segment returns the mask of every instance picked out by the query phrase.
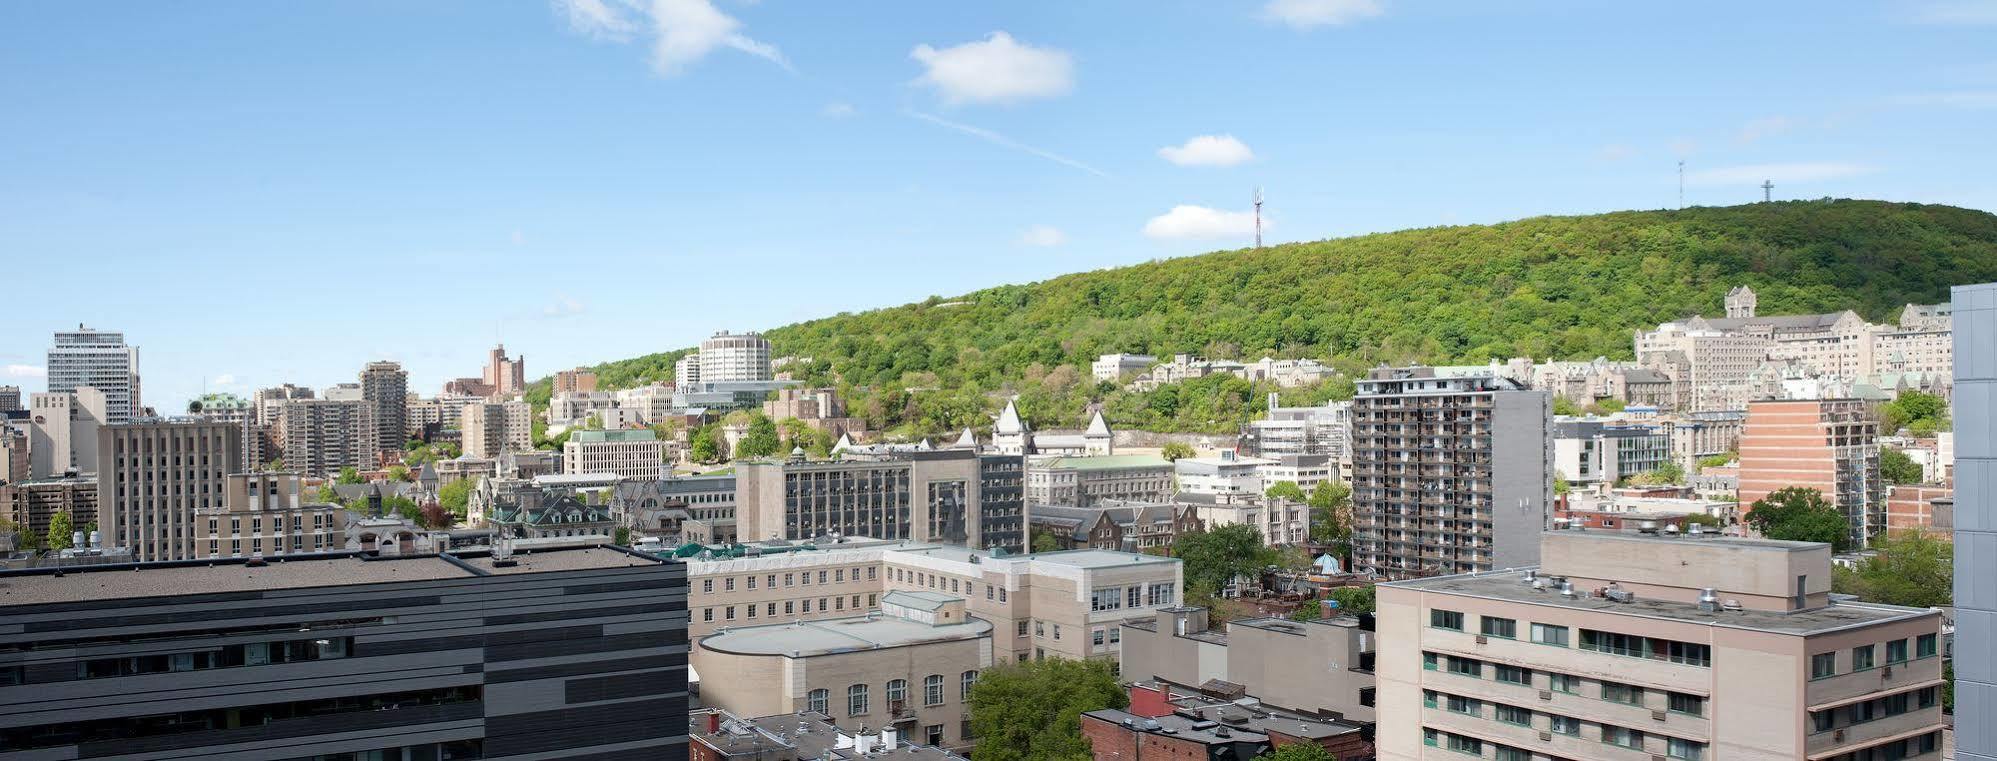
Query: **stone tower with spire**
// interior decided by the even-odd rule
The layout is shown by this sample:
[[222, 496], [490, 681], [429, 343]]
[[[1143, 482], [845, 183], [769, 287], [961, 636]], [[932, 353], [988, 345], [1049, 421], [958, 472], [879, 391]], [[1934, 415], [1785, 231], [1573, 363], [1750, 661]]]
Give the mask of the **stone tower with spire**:
[[1756, 316], [1757, 304], [1757, 298], [1755, 292], [1749, 287], [1743, 285], [1731, 289], [1725, 297], [1725, 309], [1727, 318], [1752, 318]]

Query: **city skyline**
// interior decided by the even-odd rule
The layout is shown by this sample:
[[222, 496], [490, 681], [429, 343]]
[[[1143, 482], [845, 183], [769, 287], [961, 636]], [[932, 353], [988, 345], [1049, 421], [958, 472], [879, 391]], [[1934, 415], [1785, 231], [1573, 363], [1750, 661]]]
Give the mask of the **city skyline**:
[[[1983, 4], [1931, 2], [1728, 7], [1724, 23], [1684, 9], [1441, 6], [1359, 0], [1168, 8], [1099, 5], [1050, 8], [871, 7], [864, 18], [820, 7], [697, 1], [652, 5], [576, 0], [551, 4], [134, 9], [107, 18], [72, 6], [0, 9], [2, 94], [29, 117], [1, 124], [0, 246], [40, 261], [90, 260], [103, 272], [88, 303], [41, 288], [17, 292], [24, 321], [0, 341], [0, 383], [43, 389], [49, 335], [78, 323], [122, 332], [143, 351], [144, 399], [165, 414], [205, 391], [351, 382], [370, 360], [400, 361], [421, 393], [475, 371], [494, 342], [530, 359], [529, 375], [693, 345], [716, 329], [748, 330], [1078, 271], [1248, 245], [1251, 192], [1266, 188], [1266, 239], [1273, 243], [1424, 226], [1677, 204], [1677, 161], [1687, 160], [1687, 205], [1759, 201], [1767, 179], [1778, 198], [1869, 197], [1997, 209], [1985, 182], [1997, 159], [1978, 149], [1997, 98], [1997, 65], [1982, 45], [1997, 14]], [[767, 273], [750, 289], [688, 288], [733, 266]], [[1204, 40], [1194, 54], [1137, 40]]]

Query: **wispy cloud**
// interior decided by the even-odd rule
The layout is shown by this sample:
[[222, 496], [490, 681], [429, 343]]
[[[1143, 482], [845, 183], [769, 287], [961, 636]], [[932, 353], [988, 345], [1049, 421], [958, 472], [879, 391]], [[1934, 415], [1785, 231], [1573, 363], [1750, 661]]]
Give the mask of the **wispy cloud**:
[[1786, 132], [1795, 127], [1797, 122], [1787, 117], [1779, 116], [1772, 116], [1754, 119], [1746, 123], [1738, 134], [1736, 139], [1738, 143], [1746, 144]]
[[1596, 160], [1603, 162], [1618, 162], [1629, 158], [1635, 155], [1636, 151], [1628, 145], [1616, 143], [1603, 146], [1596, 151]]
[[232, 386], [236, 384], [236, 379], [234, 375], [229, 373], [224, 373], [216, 376], [209, 380], [209, 384], [215, 386]]
[[1197, 166], [1230, 167], [1252, 160], [1255, 156], [1249, 147], [1231, 135], [1204, 135], [1191, 138], [1181, 145], [1161, 147], [1157, 153], [1167, 161], [1182, 166]]
[[841, 119], [852, 117], [857, 113], [855, 107], [848, 103], [842, 102], [832, 102], [824, 106], [821, 110], [821, 115], [828, 118]]
[[1307, 29], [1330, 25], [1343, 25], [1383, 15], [1384, 10], [1377, 0], [1270, 0], [1262, 7], [1261, 14], [1263, 18], [1283, 23], [1298, 29]]
[[1913, 23], [1958, 26], [1997, 25], [1997, 0], [1931, 0], [1911, 4], [1907, 19]]
[[[1247, 211], [1229, 211], [1194, 205], [1178, 205], [1165, 214], [1150, 218], [1142, 230], [1146, 236], [1159, 239], [1196, 239], [1249, 236], [1255, 231], [1254, 213]], [[1265, 219], [1264, 228], [1271, 226]]]
[[557, 319], [584, 314], [587, 310], [587, 306], [582, 302], [566, 295], [557, 295], [554, 302], [542, 308], [541, 317], [551, 319]]
[[526, 237], [523, 231], [517, 229], [512, 231], [509, 237], [512, 244], [516, 246], [520, 246], [526, 244]]
[[1037, 247], [1056, 247], [1064, 244], [1067, 239], [1065, 233], [1057, 228], [1046, 225], [1033, 225], [1021, 234], [1019, 241], [1022, 245]]
[[1908, 106], [1929, 106], [1968, 109], [1986, 109], [1997, 108], [1997, 90], [1966, 90], [1962, 91], [1924, 93], [1899, 96], [1893, 99], [1895, 104]]
[[933, 124], [974, 136], [1001, 146], [1039, 157], [1101, 177], [1110, 177], [1108, 173], [1080, 161], [1022, 143], [993, 131], [944, 119], [931, 114], [917, 111], [906, 111], [907, 115]]
[[647, 37], [652, 47], [652, 68], [662, 76], [676, 76], [717, 49], [727, 48], [765, 59], [789, 71], [794, 71], [792, 65], [776, 46], [749, 37], [742, 33], [743, 23], [716, 8], [710, 0], [553, 0], [554, 6], [566, 19], [573, 30], [595, 38], [623, 42]]
[[1805, 183], [1841, 179], [1873, 173], [1875, 169], [1865, 165], [1843, 162], [1798, 162], [1743, 165], [1691, 171], [1686, 176], [1686, 184], [1705, 187], [1760, 184], [1765, 181], [1777, 183]]
[[995, 31], [984, 40], [939, 49], [926, 44], [917, 45], [909, 55], [925, 67], [925, 72], [916, 82], [936, 88], [946, 103], [1005, 102], [1063, 95], [1074, 89], [1073, 56], [1062, 50], [1018, 42], [1005, 31]]
[[46, 367], [22, 364], [7, 364], [4, 371], [7, 377], [16, 378], [24, 378], [45, 377], [47, 373]]

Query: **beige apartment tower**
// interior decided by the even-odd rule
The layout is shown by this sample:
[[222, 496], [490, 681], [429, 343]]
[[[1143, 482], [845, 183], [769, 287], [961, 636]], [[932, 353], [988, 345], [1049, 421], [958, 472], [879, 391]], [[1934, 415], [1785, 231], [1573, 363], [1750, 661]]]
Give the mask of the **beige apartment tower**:
[[104, 427], [99, 438], [98, 511], [100, 530], [108, 536], [110, 545], [129, 548], [136, 562], [183, 560], [195, 557], [196, 514], [223, 507], [227, 474], [239, 470], [241, 427], [232, 424], [206, 421], [149, 420]]
[[1852, 602], [1831, 597], [1831, 546], [1701, 535], [1671, 536], [1586, 531], [1546, 533], [1540, 567], [1392, 582], [1378, 587], [1378, 752], [1382, 760], [1484, 758], [1625, 761], [1940, 759], [1942, 674], [1940, 611]]

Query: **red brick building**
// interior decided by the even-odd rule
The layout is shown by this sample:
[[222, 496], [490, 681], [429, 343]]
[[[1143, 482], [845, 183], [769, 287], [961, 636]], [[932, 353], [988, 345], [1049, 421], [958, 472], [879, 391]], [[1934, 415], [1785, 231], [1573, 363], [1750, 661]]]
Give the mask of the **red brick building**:
[[1373, 758], [1372, 725], [1364, 725], [1275, 710], [1257, 704], [1217, 701], [1197, 696], [1175, 698], [1160, 690], [1133, 686], [1131, 711], [1111, 709], [1082, 714], [1082, 734], [1090, 740], [1094, 759], [1104, 761], [1242, 761], [1291, 743], [1312, 742], [1322, 746], [1342, 761]]
[[1908, 484], [1898, 484], [1888, 488], [1886, 519], [1888, 531], [1911, 529], [1929, 530], [1943, 540], [1952, 540], [1953, 527], [1949, 509], [1937, 511], [1935, 501], [1942, 500], [1945, 504], [1952, 505], [1953, 488], [1948, 486]]
[[1843, 398], [1839, 400], [1751, 401], [1740, 442], [1739, 498], [1744, 514], [1755, 501], [1787, 486], [1814, 489], [1845, 514], [1858, 547], [1885, 529], [1885, 485], [1880, 476], [1877, 424], [1865, 402]]

